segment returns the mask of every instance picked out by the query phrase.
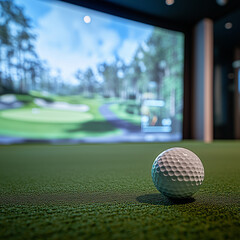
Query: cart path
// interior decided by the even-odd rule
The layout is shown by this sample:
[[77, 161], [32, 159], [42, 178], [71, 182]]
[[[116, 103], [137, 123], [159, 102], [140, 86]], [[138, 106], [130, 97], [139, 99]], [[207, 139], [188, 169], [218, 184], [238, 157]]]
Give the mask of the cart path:
[[109, 107], [113, 104], [103, 104], [99, 109], [100, 112], [106, 120], [110, 123], [115, 127], [122, 130], [124, 135], [125, 134], [132, 133], [141, 132], [141, 127], [139, 126], [137, 126], [131, 123], [119, 118], [116, 114], [111, 111]]

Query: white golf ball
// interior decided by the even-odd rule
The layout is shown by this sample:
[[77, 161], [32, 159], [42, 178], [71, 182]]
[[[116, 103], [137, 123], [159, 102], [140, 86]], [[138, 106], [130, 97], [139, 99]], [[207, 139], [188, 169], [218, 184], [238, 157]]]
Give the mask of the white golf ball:
[[192, 196], [200, 187], [204, 179], [204, 168], [202, 163], [198, 156], [189, 150], [184, 148], [176, 147], [167, 150], [158, 155], [153, 164], [151, 173], [153, 182], [158, 191], [159, 191], [166, 196], [172, 198], [187, 198]]

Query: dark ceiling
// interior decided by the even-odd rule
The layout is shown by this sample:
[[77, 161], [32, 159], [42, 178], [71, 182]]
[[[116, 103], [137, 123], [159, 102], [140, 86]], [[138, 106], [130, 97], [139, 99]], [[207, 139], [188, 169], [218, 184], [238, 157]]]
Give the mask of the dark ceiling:
[[177, 24], [181, 23], [182, 24], [192, 24], [206, 17], [211, 18], [215, 20], [220, 18], [226, 15], [231, 12], [237, 8], [240, 8], [240, 0], [229, 0], [227, 4], [224, 6], [219, 5], [216, 0], [175, 0], [175, 4], [168, 6], [165, 2], [165, 0], [106, 0], [102, 2], [107, 2], [113, 4], [126, 7], [127, 8], [159, 17], [166, 21], [174, 22]]
[[[240, 0], [175, 0], [173, 5], [168, 6], [165, 2], [165, 0], [63, 0], [65, 1], [98, 10], [114, 14], [120, 16], [149, 23], [182, 31], [190, 31], [197, 22], [204, 18], [211, 18], [214, 22], [214, 36], [215, 46], [225, 51], [231, 51], [236, 45], [240, 45]], [[225, 29], [225, 22], [232, 22], [232, 29]], [[226, 5], [220, 5], [216, 2], [226, 2]]]

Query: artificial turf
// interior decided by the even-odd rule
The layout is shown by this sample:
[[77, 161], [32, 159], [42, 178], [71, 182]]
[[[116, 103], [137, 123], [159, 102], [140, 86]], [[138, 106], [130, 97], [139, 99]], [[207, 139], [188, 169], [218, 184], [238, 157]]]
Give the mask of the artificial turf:
[[[206, 144], [199, 142], [183, 142], [176, 143], [102, 144], [90, 144], [57, 146], [49, 145], [22, 145], [0, 146], [0, 239], [152, 239], [239, 239], [240, 233], [240, 217], [239, 212], [240, 200], [240, 141], [223, 141]], [[171, 201], [156, 191], [151, 179], [151, 165], [156, 156], [162, 151], [175, 146], [185, 147], [196, 153], [201, 159], [205, 168], [205, 179], [201, 188], [192, 198], [185, 201]]]

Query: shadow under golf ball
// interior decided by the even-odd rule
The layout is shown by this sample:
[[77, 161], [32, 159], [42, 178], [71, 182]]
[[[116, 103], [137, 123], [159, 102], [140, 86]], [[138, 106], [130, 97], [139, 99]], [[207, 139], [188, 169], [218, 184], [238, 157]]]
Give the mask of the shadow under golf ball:
[[138, 202], [143, 203], [151, 204], [156, 205], [166, 205], [164, 206], [173, 205], [187, 204], [190, 203], [195, 202], [195, 199], [191, 197], [190, 198], [178, 199], [174, 199], [166, 197], [163, 195], [159, 193], [154, 193], [156, 194], [149, 194], [138, 196], [136, 199]]

